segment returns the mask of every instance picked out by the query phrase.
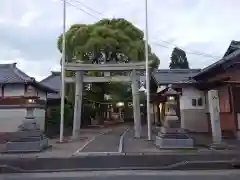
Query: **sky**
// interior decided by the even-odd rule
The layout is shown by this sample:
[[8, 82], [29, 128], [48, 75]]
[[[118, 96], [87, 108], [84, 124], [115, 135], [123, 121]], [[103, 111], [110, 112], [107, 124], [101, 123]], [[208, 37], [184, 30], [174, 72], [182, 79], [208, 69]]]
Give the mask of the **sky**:
[[[176, 45], [186, 51], [188, 60], [191, 68], [204, 68], [222, 57], [232, 40], [240, 40], [240, 26], [237, 17], [240, 6], [240, 1], [235, 0], [148, 0], [149, 38], [149, 44], [151, 45], [153, 52], [157, 54], [160, 59], [160, 68], [168, 68], [172, 50]], [[61, 70], [59, 62], [61, 56], [57, 49], [57, 39], [62, 31], [62, 0], [1, 0], [0, 5], [0, 64], [17, 62], [17, 66], [29, 75], [40, 80], [49, 75], [53, 71]], [[125, 18], [144, 31], [145, 24], [145, 13], [144, 15], [145, 0], [68, 0], [67, 9], [67, 28], [73, 24], [88, 24], [93, 23], [103, 18]]]

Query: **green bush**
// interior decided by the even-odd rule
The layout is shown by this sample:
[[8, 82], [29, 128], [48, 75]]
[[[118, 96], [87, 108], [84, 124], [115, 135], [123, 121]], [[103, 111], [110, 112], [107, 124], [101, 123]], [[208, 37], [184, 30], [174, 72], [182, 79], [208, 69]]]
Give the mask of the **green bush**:
[[[48, 108], [48, 111], [46, 121], [46, 128], [48, 129], [55, 130], [53, 129], [59, 130], [60, 124], [61, 112], [61, 108], [58, 104], [58, 106], [53, 106]], [[73, 121], [73, 109], [71, 105], [66, 104], [64, 108], [64, 127], [72, 127]]]

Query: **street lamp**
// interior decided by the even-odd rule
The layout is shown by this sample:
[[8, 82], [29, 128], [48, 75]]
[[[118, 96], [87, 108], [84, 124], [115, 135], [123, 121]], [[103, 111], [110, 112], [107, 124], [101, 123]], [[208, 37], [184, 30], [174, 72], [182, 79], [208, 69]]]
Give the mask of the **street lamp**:
[[148, 140], [150, 140], [152, 139], [151, 128], [151, 124], [150, 107], [150, 84], [149, 80], [150, 82], [149, 75], [149, 69], [148, 65], [149, 61], [148, 53], [149, 55], [148, 48], [148, 2], [149, 1], [145, 0], [145, 54], [146, 70], [146, 88], [147, 100], [146, 105], [147, 103], [147, 118], [148, 136]]
[[122, 119], [122, 109], [124, 106], [124, 102], [119, 102], [115, 105], [119, 108], [119, 117], [121, 121]]

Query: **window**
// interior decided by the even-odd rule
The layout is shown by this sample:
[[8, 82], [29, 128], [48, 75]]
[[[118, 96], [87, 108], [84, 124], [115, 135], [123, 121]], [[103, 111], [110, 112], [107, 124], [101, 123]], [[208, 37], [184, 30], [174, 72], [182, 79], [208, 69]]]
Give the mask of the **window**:
[[197, 100], [196, 99], [192, 99], [192, 106], [196, 106], [197, 104]]
[[202, 106], [203, 104], [203, 99], [201, 98], [199, 98], [197, 104], [199, 105], [197, 106]]
[[197, 99], [192, 99], [192, 106], [203, 106], [203, 98], [199, 98]]

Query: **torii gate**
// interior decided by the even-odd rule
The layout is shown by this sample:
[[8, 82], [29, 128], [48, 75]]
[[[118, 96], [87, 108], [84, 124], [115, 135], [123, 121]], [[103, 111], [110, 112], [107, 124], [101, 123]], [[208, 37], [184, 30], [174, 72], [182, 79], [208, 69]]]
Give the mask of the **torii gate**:
[[[74, 109], [73, 132], [73, 138], [76, 138], [78, 133], [80, 129], [81, 121], [82, 105], [83, 87], [84, 87], [83, 83], [102, 82], [132, 82], [132, 89], [133, 103], [134, 125], [134, 134], [136, 138], [140, 138], [141, 134], [141, 119], [140, 112], [139, 89], [139, 85], [138, 81], [140, 81], [140, 77], [138, 76], [136, 72], [146, 70], [145, 62], [132, 63], [120, 64], [84, 64], [80, 62], [76, 63], [65, 63], [65, 70], [71, 71], [75, 71], [75, 77], [66, 77], [65, 80], [66, 83], [75, 83], [75, 98]], [[84, 76], [84, 71], [93, 71], [106, 72], [127, 71], [132, 73], [128, 76], [108, 76], [100, 77]]]

